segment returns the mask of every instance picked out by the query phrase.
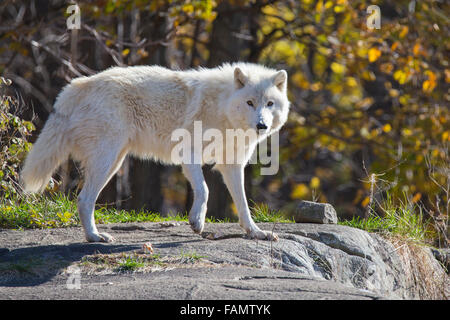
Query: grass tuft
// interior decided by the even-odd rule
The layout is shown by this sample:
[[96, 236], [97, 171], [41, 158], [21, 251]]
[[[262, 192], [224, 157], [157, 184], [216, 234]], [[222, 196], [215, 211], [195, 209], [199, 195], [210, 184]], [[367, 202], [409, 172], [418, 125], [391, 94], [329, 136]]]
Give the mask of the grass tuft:
[[90, 273], [123, 273], [146, 272], [151, 272], [159, 270], [200, 266], [211, 266], [211, 263], [203, 259], [207, 256], [201, 256], [195, 252], [181, 253], [178, 255], [173, 255], [163, 256], [159, 254], [151, 254], [151, 255], [137, 251], [132, 252], [104, 254], [97, 254], [83, 257], [83, 258], [77, 265], [82, 268], [83, 272]]
[[253, 220], [258, 223], [266, 222], [289, 223], [295, 223], [293, 217], [288, 218], [280, 211], [275, 210], [271, 210], [267, 204], [262, 203], [258, 203], [252, 202], [251, 208]]
[[340, 221], [339, 224], [358, 228], [370, 232], [376, 232], [399, 236], [405, 239], [421, 243], [426, 243], [433, 238], [433, 234], [430, 222], [424, 220], [423, 211], [421, 206], [406, 201], [395, 204], [391, 196], [388, 193], [386, 198], [379, 206], [382, 216], [376, 214], [374, 210], [369, 210], [369, 215], [367, 218], [355, 217], [351, 220], [345, 221]]

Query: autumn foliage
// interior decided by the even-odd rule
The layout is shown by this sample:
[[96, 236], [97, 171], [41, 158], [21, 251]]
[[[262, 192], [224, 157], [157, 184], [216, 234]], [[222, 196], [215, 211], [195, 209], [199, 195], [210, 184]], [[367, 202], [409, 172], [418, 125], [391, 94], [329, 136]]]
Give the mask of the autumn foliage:
[[[289, 75], [289, 95], [292, 105], [289, 122], [281, 133], [280, 172], [275, 176], [259, 176], [258, 166], [250, 167], [250, 198], [288, 212], [293, 209], [297, 199], [313, 199], [335, 204], [341, 217], [365, 216], [371, 211], [367, 209], [388, 194], [394, 199], [404, 199], [424, 207], [431, 217], [448, 217], [450, 173], [448, 148], [450, 141], [449, 85], [450, 81], [449, 3], [443, 1], [349, 1], [345, 0], [257, 1], [236, 0], [232, 1], [158, 1], [97, 0], [88, 2], [79, 1], [82, 20], [81, 29], [75, 33], [65, 29], [67, 3], [46, 1], [47, 11], [41, 10], [26, 1], [4, 1], [0, 6], [0, 73], [11, 79], [17, 87], [35, 106], [42, 125], [59, 90], [70, 78], [94, 73], [111, 65], [160, 64], [182, 69], [200, 66], [213, 66], [225, 61], [236, 60], [256, 62], [287, 70]], [[182, 208], [186, 200], [186, 188], [177, 177], [169, 187], [158, 185], [163, 191], [166, 207]], [[367, 28], [368, 5], [378, 5], [381, 13], [380, 29]], [[169, 171], [175, 176], [181, 176], [175, 171]]]

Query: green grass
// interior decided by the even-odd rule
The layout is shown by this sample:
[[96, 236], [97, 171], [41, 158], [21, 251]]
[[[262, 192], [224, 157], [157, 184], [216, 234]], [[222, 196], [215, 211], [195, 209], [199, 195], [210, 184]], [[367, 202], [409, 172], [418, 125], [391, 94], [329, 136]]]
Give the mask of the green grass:
[[12, 228], [16, 229], [27, 228], [41, 228], [64, 227], [76, 225], [79, 223], [78, 217], [76, 214], [76, 204], [63, 194], [54, 194], [50, 196], [36, 196], [32, 195], [19, 197], [15, 199], [11, 200], [0, 199], [0, 227], [5, 228]]
[[203, 258], [206, 258], [206, 256], [204, 256], [200, 255], [195, 252], [185, 253], [182, 251], [180, 254], [182, 259], [187, 262], [195, 262]]
[[[19, 197], [13, 200], [0, 199], [0, 228], [19, 229], [68, 227], [80, 225], [75, 201], [68, 196], [60, 193], [56, 193], [49, 195], [31, 195]], [[339, 224], [353, 227], [368, 231], [401, 236], [401, 237], [424, 243], [433, 238], [432, 229], [429, 223], [423, 219], [422, 208], [409, 202], [406, 196], [404, 201], [396, 201], [388, 194], [386, 198], [378, 207], [380, 215], [375, 214], [375, 210], [370, 210], [371, 214], [365, 220], [357, 216], [348, 221], [340, 221]], [[158, 213], [144, 210], [136, 211], [117, 210], [112, 208], [100, 207], [95, 212], [96, 222], [100, 224], [115, 223], [142, 222], [188, 221], [188, 214], [179, 214], [163, 217]], [[271, 210], [267, 204], [258, 204], [253, 202], [251, 206], [252, 215], [255, 222], [294, 223], [293, 218], [288, 218], [281, 211]], [[230, 222], [230, 219], [223, 219], [207, 218], [205, 222], [212, 223]], [[128, 261], [129, 267], [133, 268], [132, 261]]]
[[[80, 223], [77, 211], [76, 201], [70, 197], [61, 193], [54, 193], [49, 195], [29, 195], [18, 197], [14, 199], [0, 199], [0, 228], [15, 229], [46, 228], [52, 228], [78, 226]], [[144, 210], [137, 211], [133, 210], [117, 210], [112, 208], [100, 207], [95, 210], [95, 217], [96, 223], [102, 224], [113, 223], [146, 222], [183, 221], [188, 221], [188, 215], [179, 213], [174, 215], [164, 216], [158, 213]], [[252, 212], [255, 222], [295, 222], [291, 219], [288, 219], [279, 211], [270, 210], [267, 205], [253, 203]], [[217, 219], [213, 217], [206, 218], [206, 223], [214, 223], [231, 222], [229, 218], [223, 219]]]
[[126, 257], [126, 258], [119, 262], [119, 265], [117, 269], [118, 272], [132, 272], [140, 268], [142, 268], [146, 265], [143, 259], [139, 257]]
[[152, 270], [169, 268], [193, 266], [203, 262], [200, 260], [207, 257], [198, 255], [196, 252], [181, 253], [177, 255], [171, 255], [163, 256], [159, 254], [149, 254], [136, 252], [103, 254], [96, 254], [83, 257], [81, 261], [77, 264], [89, 273], [92, 272], [96, 272], [109, 271], [121, 273], [146, 272], [152, 272]]
[[[67, 227], [76, 226], [80, 224], [75, 201], [68, 196], [61, 193], [56, 193], [49, 195], [34, 195], [24, 196], [11, 200], [0, 199], [0, 228], [17, 229]], [[157, 213], [143, 210], [137, 211], [116, 210], [111, 208], [101, 207], [95, 210], [95, 216], [96, 222], [101, 224], [112, 223], [141, 222], [185, 221], [188, 221], [188, 216], [179, 213], [175, 215], [164, 217]]]
[[251, 208], [253, 220], [258, 223], [266, 222], [287, 223], [295, 223], [294, 218], [288, 218], [280, 211], [275, 210], [271, 210], [267, 204], [262, 203], [258, 204], [253, 201]]
[[339, 224], [358, 228], [370, 232], [375, 232], [399, 236], [403, 238], [422, 243], [426, 243], [428, 240], [433, 238], [433, 233], [429, 222], [424, 220], [422, 209], [419, 205], [410, 203], [405, 196], [405, 201], [399, 201], [399, 203], [394, 203], [392, 198], [388, 193], [387, 197], [379, 206], [382, 216], [377, 215], [374, 210], [370, 210], [370, 215], [365, 219], [359, 217], [355, 217], [351, 220], [347, 221], [340, 221]]
[[367, 218], [362, 218], [358, 216], [354, 216], [351, 220], [339, 221], [338, 224], [352, 227], [364, 230], [370, 232], [380, 232], [384, 230], [386, 230], [386, 226], [385, 222], [382, 217], [371, 215]]

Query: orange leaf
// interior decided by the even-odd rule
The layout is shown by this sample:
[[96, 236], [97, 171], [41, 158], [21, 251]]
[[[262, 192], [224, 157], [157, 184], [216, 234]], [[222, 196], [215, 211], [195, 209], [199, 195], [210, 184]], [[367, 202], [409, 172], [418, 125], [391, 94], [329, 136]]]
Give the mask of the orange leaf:
[[415, 194], [412, 200], [413, 203], [417, 203], [421, 198], [422, 196], [423, 195], [419, 192]]
[[365, 197], [363, 201], [361, 203], [362, 206], [365, 207], [369, 204], [370, 200], [371, 199], [367, 196], [368, 197]]
[[368, 52], [368, 56], [369, 62], [373, 62], [377, 60], [381, 55], [381, 51], [377, 48], [370, 48]]
[[424, 73], [428, 75], [428, 80], [424, 81], [423, 85], [422, 86], [424, 92], [431, 92], [435, 88], [437, 83], [436, 82], [437, 77], [436, 76], [431, 70], [428, 70]]
[[418, 43], [416, 43], [413, 48], [413, 54], [416, 56], [420, 53], [421, 45]]

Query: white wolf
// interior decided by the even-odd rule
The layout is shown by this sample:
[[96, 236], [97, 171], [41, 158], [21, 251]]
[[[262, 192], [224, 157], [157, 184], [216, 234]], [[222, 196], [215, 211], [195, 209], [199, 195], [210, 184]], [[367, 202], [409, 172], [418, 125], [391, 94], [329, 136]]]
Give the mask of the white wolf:
[[[27, 158], [21, 175], [27, 192], [41, 192], [49, 181], [54, 170], [71, 155], [75, 160], [79, 160], [84, 170], [85, 181], [77, 201], [79, 215], [87, 240], [91, 242], [109, 242], [114, 240], [110, 234], [97, 232], [94, 217], [94, 205], [101, 190], [118, 170], [127, 154], [143, 158], [152, 158], [167, 163], [172, 163], [171, 152], [176, 143], [171, 138], [172, 131], [182, 128], [192, 132], [195, 121], [200, 121], [205, 129], [214, 128], [224, 133], [228, 129], [263, 129], [263, 133], [248, 144], [245, 160], [232, 164], [216, 164], [215, 168], [221, 173], [238, 211], [240, 224], [251, 238], [277, 240], [277, 235], [260, 229], [252, 220], [244, 189], [244, 168], [258, 143], [281, 128], [287, 119], [289, 108], [287, 93], [287, 73], [283, 70], [278, 71], [260, 65], [247, 63], [233, 63], [210, 69], [175, 71], [158, 66], [115, 67], [89, 77], [76, 78], [62, 90], [55, 103], [54, 109]], [[194, 197], [193, 204], [189, 214], [189, 221], [194, 231], [202, 233], [207, 206], [208, 189], [203, 176], [201, 163], [177, 163], [182, 165], [184, 174], [192, 186]]]

